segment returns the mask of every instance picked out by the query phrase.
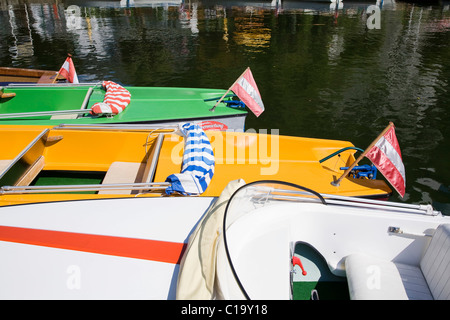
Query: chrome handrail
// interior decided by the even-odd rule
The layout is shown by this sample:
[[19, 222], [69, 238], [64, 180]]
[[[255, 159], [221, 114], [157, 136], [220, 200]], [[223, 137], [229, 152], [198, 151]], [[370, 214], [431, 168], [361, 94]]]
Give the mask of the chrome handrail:
[[170, 186], [171, 184], [167, 182], [153, 182], [151, 183], [128, 183], [106, 184], [75, 185], [60, 185], [38, 186], [4, 186], [0, 188], [0, 195], [6, 194], [19, 193], [31, 193], [54, 192], [78, 192], [85, 191], [110, 190], [157, 190], [164, 189]]

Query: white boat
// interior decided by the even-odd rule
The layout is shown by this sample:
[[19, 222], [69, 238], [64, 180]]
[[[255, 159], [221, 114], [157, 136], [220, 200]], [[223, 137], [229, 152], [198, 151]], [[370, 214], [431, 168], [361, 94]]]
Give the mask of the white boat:
[[52, 202], [19, 206], [2, 207], [0, 214], [0, 255], [2, 262], [0, 266], [0, 299], [66, 300], [89, 299], [174, 299], [176, 282], [179, 266], [178, 262], [190, 233], [202, 215], [215, 199], [210, 197], [138, 198], [73, 201], [65, 203]]
[[218, 216], [206, 215], [191, 237], [181, 264], [177, 289], [177, 299], [254, 299], [258, 300], [287, 299], [361, 299], [365, 300], [436, 299], [450, 300], [450, 217], [444, 216], [429, 205], [417, 205], [321, 195], [310, 190], [287, 183], [271, 182], [255, 182], [239, 188], [231, 197]]
[[[246, 184], [241, 179], [230, 182], [219, 197], [184, 197], [120, 198], [37, 203], [2, 207], [0, 214], [0, 299], [242, 299], [287, 299], [294, 298], [292, 289], [319, 275], [318, 265], [304, 257], [300, 257], [299, 245], [303, 243], [313, 246], [325, 260], [329, 272], [343, 281], [358, 279], [358, 268], [353, 268], [350, 276], [347, 263], [350, 257], [358, 258], [361, 252], [383, 261], [377, 264], [380, 268], [407, 265], [417, 271], [423, 250], [429, 252], [437, 233], [448, 240], [440, 246], [449, 249], [448, 229], [449, 218], [427, 206], [416, 206], [356, 198], [326, 199], [326, 206], [312, 198], [305, 198], [290, 184], [268, 188], [257, 183]], [[299, 257], [308, 275], [300, 282], [298, 278], [302, 276], [298, 265], [292, 266], [292, 256]], [[384, 273], [380, 273], [381, 288], [385, 290]], [[450, 275], [447, 267], [440, 271], [444, 278]], [[442, 256], [448, 262], [449, 250]], [[326, 298], [322, 291], [318, 290], [320, 298]], [[354, 286], [349, 292], [359, 292]], [[400, 285], [392, 281], [386, 285]], [[224, 223], [226, 232], [221, 232]], [[444, 289], [448, 291], [448, 281]]]

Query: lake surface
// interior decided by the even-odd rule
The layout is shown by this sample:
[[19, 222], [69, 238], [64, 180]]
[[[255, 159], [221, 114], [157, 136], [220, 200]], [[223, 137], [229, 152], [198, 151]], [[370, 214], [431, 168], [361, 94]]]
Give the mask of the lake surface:
[[247, 67], [251, 68], [267, 110], [259, 117], [249, 114], [246, 127], [258, 130], [278, 129], [280, 134], [351, 141], [357, 147], [365, 149], [390, 122], [394, 122], [406, 170], [406, 194], [404, 198], [394, 195], [391, 199], [413, 203], [431, 203], [446, 214], [450, 214], [450, 117], [450, 2], [444, 1], [430, 5], [385, 0], [375, 11], [367, 9], [376, 1], [345, 1], [338, 6], [325, 2], [285, 1], [146, 1], [142, 0], [102, 1], [0, 1], [0, 66], [59, 70], [68, 53], [72, 54], [80, 82], [111, 80], [127, 85], [201, 87], [227, 89]]

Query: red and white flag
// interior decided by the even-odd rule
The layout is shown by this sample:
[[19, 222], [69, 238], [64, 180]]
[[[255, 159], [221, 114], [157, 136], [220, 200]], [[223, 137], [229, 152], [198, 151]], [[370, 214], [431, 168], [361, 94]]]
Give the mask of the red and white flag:
[[67, 57], [67, 58], [59, 71], [59, 74], [63, 76], [71, 83], [79, 83], [76, 71], [71, 56]]
[[402, 197], [404, 196], [406, 183], [405, 172], [405, 168], [403, 164], [400, 148], [395, 132], [395, 127], [392, 125], [378, 140], [368, 151], [366, 155], [383, 175], [397, 191]]
[[250, 68], [247, 68], [245, 72], [241, 76], [233, 85], [231, 89], [246, 105], [257, 117], [264, 111], [264, 105], [261, 98], [258, 88], [251, 72]]

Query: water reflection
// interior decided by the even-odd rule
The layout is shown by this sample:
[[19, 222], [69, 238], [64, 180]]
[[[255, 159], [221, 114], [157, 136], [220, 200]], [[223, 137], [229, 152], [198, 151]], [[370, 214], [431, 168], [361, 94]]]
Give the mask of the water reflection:
[[[247, 66], [251, 66], [266, 106], [266, 112], [259, 118], [249, 117], [248, 128], [279, 128], [282, 134], [349, 140], [364, 149], [391, 120], [395, 123], [407, 172], [407, 193], [404, 200], [416, 202], [433, 201], [445, 207], [449, 202], [450, 173], [448, 166], [450, 147], [449, 94], [450, 64], [450, 3], [445, 1], [439, 6], [427, 6], [395, 1], [362, 1], [318, 2], [269, 0], [238, 1], [124, 0], [112, 1], [0, 0], [0, 65], [54, 70], [59, 68], [68, 52], [72, 53], [80, 79], [87, 82], [108, 79], [131, 85], [214, 87], [227, 88]], [[368, 29], [368, 5], [378, 5], [381, 13], [379, 29]]]

